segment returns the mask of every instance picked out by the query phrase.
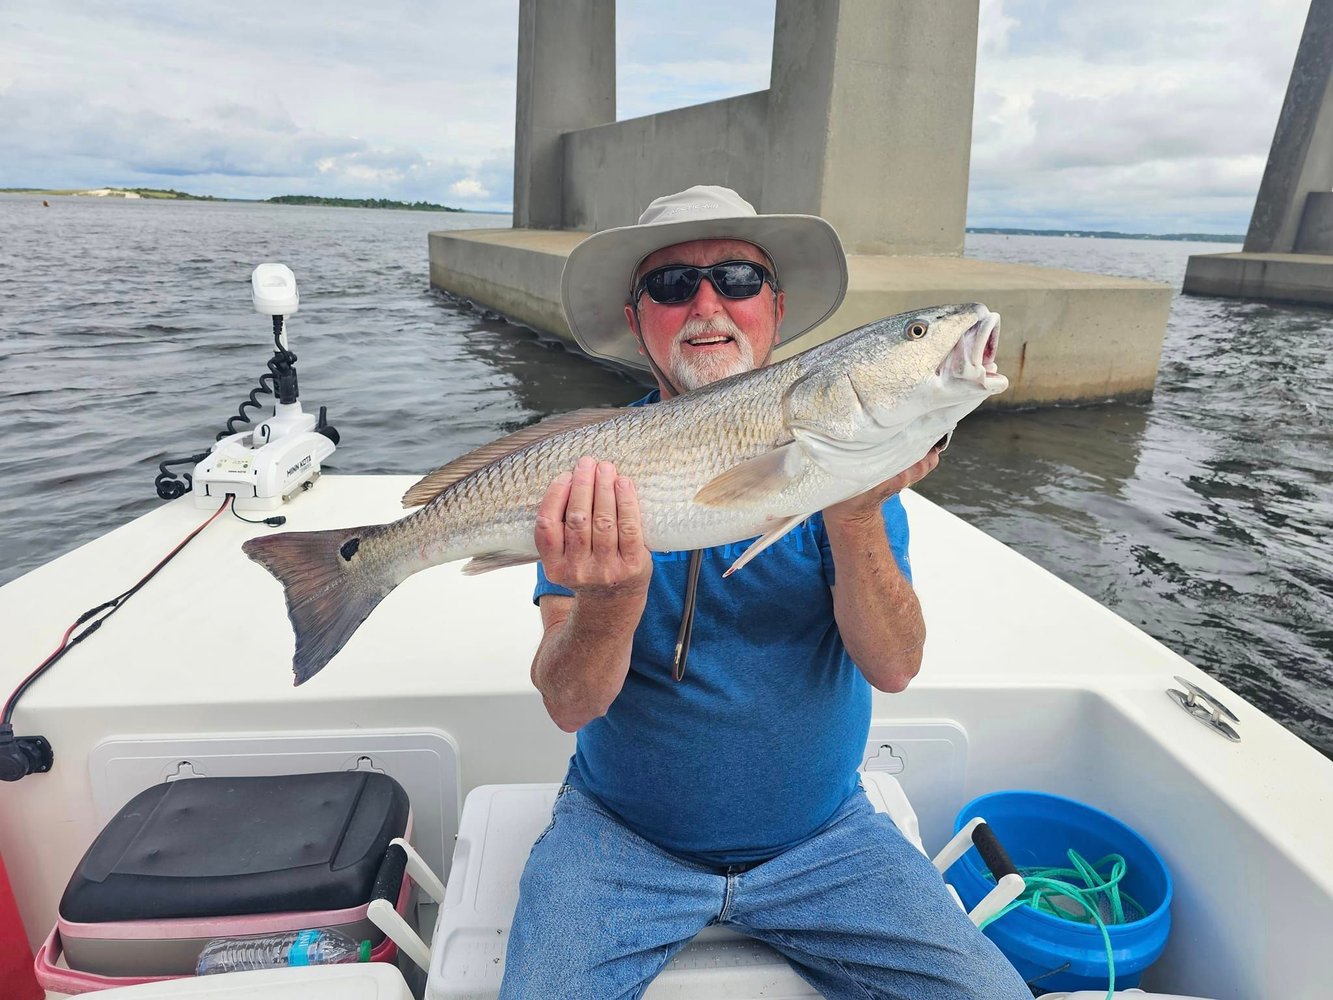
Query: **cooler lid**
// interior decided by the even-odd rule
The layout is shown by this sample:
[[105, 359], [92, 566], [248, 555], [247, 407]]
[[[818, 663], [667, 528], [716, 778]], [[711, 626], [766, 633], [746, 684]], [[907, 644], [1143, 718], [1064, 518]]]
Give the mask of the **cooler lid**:
[[397, 967], [382, 963], [318, 966], [231, 973], [196, 978], [192, 977], [113, 989], [97, 993], [99, 999], [112, 1000], [412, 1000], [412, 995]]
[[347, 909], [367, 903], [390, 840], [405, 833], [409, 807], [406, 793], [394, 779], [378, 772], [342, 771], [295, 775], [191, 778], [155, 785], [135, 796], [107, 823], [74, 872], [60, 903], [60, 915], [67, 921], [93, 923], [124, 920], [225, 916], [293, 911]]

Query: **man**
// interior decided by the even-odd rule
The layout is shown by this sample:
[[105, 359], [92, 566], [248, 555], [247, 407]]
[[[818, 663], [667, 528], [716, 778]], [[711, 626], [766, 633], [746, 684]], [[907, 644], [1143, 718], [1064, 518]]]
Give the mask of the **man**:
[[[871, 688], [900, 692], [919, 669], [926, 630], [909, 579], [906, 518], [897, 494], [936, 467], [933, 452], [880, 487], [812, 516], [730, 579], [721, 574], [746, 543], [702, 552], [688, 675], [678, 683], [672, 669], [689, 576], [689, 553], [651, 553], [644, 547], [634, 484], [591, 455], [553, 483], [537, 515], [536, 540], [542, 561], [536, 593], [545, 630], [531, 673], [554, 722], [577, 735], [576, 751], [547, 829], [535, 843], [524, 873], [506, 961], [502, 998], [637, 998], [673, 954], [709, 923], [725, 923], [774, 947], [826, 998], [1030, 998], [1018, 975], [953, 902], [932, 866], [867, 799], [856, 776], [870, 723]], [[564, 270], [562, 299], [573, 333], [587, 352], [633, 362], [641, 354], [660, 385], [641, 406], [768, 363], [785, 319], [797, 337], [833, 313], [846, 291], [846, 262], [833, 228], [813, 216], [762, 216], [728, 188], [698, 187], [654, 201], [635, 226], [595, 234], [575, 248]]]

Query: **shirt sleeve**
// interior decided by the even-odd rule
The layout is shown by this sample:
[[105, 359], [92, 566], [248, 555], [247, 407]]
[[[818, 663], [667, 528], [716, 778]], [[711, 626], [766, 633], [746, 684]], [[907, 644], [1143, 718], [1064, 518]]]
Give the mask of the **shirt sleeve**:
[[[882, 513], [891, 550], [901, 571], [908, 582], [912, 584], [912, 574], [909, 552], [910, 533], [906, 512], [899, 497], [895, 495], [884, 502], [882, 506]], [[831, 549], [821, 512], [818, 535], [825, 576], [831, 587], [835, 582], [835, 571]]]
[[909, 551], [910, 533], [906, 512], [899, 496], [895, 495], [885, 502], [882, 507], [888, 539], [893, 553], [901, 571], [908, 582], [912, 584], [912, 574]]
[[539, 605], [541, 597], [548, 595], [558, 595], [571, 597], [575, 596], [573, 591], [567, 588], [549, 581], [542, 565], [539, 561], [536, 565], [537, 579], [533, 597], [533, 604]]

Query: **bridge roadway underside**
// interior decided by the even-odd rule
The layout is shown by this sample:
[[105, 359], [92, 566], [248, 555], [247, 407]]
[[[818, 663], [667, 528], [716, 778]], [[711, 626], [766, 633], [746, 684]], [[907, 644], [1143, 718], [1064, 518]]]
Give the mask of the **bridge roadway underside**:
[[[950, 257], [852, 255], [848, 256], [850, 279], [846, 300], [832, 318], [796, 344], [802, 350], [882, 316], [931, 305], [977, 300], [1003, 315], [998, 364], [1012, 386], [986, 404], [1010, 408], [1063, 403], [1092, 403], [1149, 398], [1154, 387], [1172, 295], [1169, 285], [1063, 270]], [[432, 232], [430, 236], [430, 284], [545, 335], [556, 337], [576, 351], [560, 306], [560, 276], [567, 255], [587, 233], [562, 230], [506, 229]], [[777, 359], [794, 352], [778, 348]]]

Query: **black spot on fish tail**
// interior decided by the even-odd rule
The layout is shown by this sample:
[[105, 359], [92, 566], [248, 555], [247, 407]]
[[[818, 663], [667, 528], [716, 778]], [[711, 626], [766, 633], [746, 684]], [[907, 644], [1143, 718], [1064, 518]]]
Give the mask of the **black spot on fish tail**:
[[316, 674], [338, 653], [360, 625], [399, 581], [375, 572], [362, 561], [350, 563], [368, 527], [324, 531], [278, 533], [248, 540], [242, 547], [246, 555], [263, 566], [283, 585], [288, 613], [296, 638], [292, 665], [297, 686]]

